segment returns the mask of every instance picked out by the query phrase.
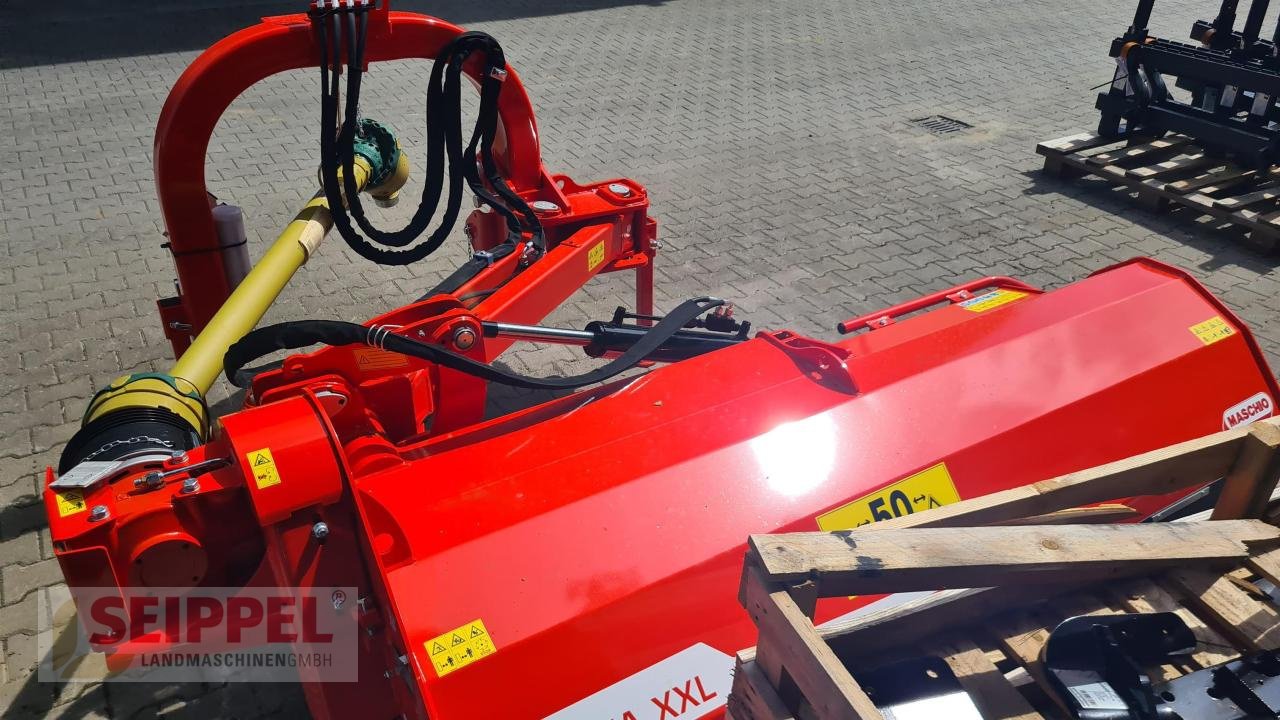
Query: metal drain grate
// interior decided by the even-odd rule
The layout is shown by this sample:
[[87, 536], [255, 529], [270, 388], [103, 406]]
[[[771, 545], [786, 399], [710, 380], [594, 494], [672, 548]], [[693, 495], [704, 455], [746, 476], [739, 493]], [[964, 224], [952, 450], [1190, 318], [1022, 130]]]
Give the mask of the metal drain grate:
[[927, 130], [934, 134], [943, 135], [957, 132], [972, 128], [973, 126], [960, 120], [940, 115], [934, 115], [910, 120], [911, 123]]

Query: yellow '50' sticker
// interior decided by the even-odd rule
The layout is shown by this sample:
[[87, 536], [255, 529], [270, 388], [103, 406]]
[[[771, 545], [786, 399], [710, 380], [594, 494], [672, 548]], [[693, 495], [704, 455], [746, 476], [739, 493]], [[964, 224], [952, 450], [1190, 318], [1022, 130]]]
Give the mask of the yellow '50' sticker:
[[816, 520], [820, 529], [827, 532], [839, 530], [852, 529], [878, 521], [899, 517], [957, 502], [960, 498], [945, 463], [941, 463], [903, 479], [845, 505], [818, 516]]

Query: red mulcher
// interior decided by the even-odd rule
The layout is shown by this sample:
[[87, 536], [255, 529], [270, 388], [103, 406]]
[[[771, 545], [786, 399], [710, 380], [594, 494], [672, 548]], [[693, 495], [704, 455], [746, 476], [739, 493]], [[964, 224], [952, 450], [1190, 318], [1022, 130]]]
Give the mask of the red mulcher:
[[[662, 320], [652, 314], [656, 229], [642, 185], [626, 179], [583, 185], [543, 169], [530, 101], [493, 39], [423, 16], [345, 0], [242, 30], [208, 49], [180, 78], [163, 111], [156, 139], [156, 175], [182, 294], [160, 303], [166, 330], [182, 358], [171, 372], [123, 377], [99, 392], [57, 470], [48, 470], [45, 499], [57, 555], [71, 587], [110, 587], [129, 598], [154, 586], [355, 587], [360, 599], [337, 608], [360, 625], [358, 685], [306, 681], [307, 700], [317, 718], [691, 718], [722, 712], [733, 652], [754, 642], [755, 628], [735, 598], [748, 533], [847, 528], [1093, 466], [1269, 415], [1278, 390], [1256, 342], [1235, 316], [1186, 273], [1151, 260], [1134, 259], [1047, 294], [1009, 278], [987, 278], [840, 324], [844, 339], [828, 342], [783, 330], [754, 333], [713, 297], [689, 301]], [[465, 222], [475, 257], [433, 293], [361, 325], [310, 320], [248, 331], [334, 222], [360, 253], [398, 264], [398, 237], [373, 251], [339, 208], [363, 191], [393, 201], [408, 169], [390, 130], [350, 113], [339, 123], [338, 77], [345, 57], [348, 102], [367, 63], [406, 57], [437, 58], [429, 116], [444, 129], [429, 138], [428, 179], [439, 199], [447, 156], [451, 199], [465, 179], [482, 204]], [[247, 276], [237, 278], [202, 179], [207, 140], [226, 106], [247, 87], [274, 72], [323, 65], [322, 190]], [[597, 273], [635, 270], [638, 308], [578, 331], [533, 326]], [[515, 341], [566, 342], [610, 361], [601, 372], [565, 379], [524, 378], [489, 364]], [[518, 412], [484, 419], [487, 383], [584, 389]], [[211, 419], [203, 397], [220, 370], [250, 385], [243, 410]], [[472, 146], [448, 115], [461, 73], [481, 88], [482, 104]], [[268, 350], [328, 345], [251, 376], [241, 367]], [[461, 632], [471, 653], [460, 656], [436, 642]], [[1180, 497], [1133, 501], [1146, 514], [1160, 512]], [[826, 618], [849, 611], [864, 599], [821, 608]], [[650, 361], [660, 365], [639, 376], [610, 377]], [[110, 650], [127, 659], [125, 641]]]

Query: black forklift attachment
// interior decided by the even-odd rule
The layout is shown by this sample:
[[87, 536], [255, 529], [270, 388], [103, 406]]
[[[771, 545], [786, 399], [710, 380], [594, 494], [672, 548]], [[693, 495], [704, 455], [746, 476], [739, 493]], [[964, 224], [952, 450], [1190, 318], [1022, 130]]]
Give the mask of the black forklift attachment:
[[[1116, 70], [1110, 88], [1098, 96], [1096, 106], [1101, 112], [1098, 134], [1109, 139], [1134, 136], [1159, 137], [1170, 131], [1190, 137], [1211, 153], [1229, 155], [1239, 164], [1263, 169], [1280, 160], [1280, 115], [1275, 102], [1280, 93], [1279, 23], [1270, 40], [1260, 38], [1269, 0], [1252, 0], [1241, 30], [1235, 30], [1239, 0], [1223, 0], [1215, 19], [1196, 21], [1190, 34], [1197, 44], [1152, 37], [1147, 29], [1155, 0], [1140, 0], [1130, 28], [1111, 43], [1110, 56], [1116, 60]], [[1181, 94], [1171, 90], [1165, 77], [1174, 77]]]
[[1167, 682], [1152, 682], [1145, 669], [1168, 664], [1189, 665], [1191, 655], [1196, 649], [1196, 637], [1178, 614], [1168, 612], [1164, 613], [1079, 616], [1064, 621], [1051, 634], [1044, 649], [1044, 665], [1050, 680], [1064, 704], [1078, 720], [1246, 720], [1277, 717], [1280, 712], [1280, 654], [1271, 650], [1183, 675]]

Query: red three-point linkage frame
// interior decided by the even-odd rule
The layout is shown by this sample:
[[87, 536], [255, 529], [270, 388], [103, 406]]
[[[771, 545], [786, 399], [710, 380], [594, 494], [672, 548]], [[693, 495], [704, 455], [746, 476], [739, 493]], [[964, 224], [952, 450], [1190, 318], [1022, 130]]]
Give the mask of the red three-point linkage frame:
[[[260, 80], [282, 71], [319, 66], [319, 49], [310, 19], [304, 14], [269, 17], [210, 46], [179, 78], [163, 107], [155, 138], [155, 176], [170, 247], [178, 274], [179, 296], [158, 301], [165, 332], [179, 355], [230, 295], [204, 174], [208, 142], [221, 115], [236, 97]], [[630, 269], [637, 271], [637, 312], [652, 313], [652, 268], [657, 224], [647, 216], [648, 198], [643, 188], [633, 181], [616, 179], [585, 186], [546, 171], [541, 162], [537, 125], [529, 99], [516, 73], [510, 69], [499, 98], [500, 129], [493, 152], [508, 182], [528, 203], [538, 202], [549, 250], [547, 256], [490, 295], [473, 310], [486, 320], [537, 322], [596, 273]], [[370, 13], [366, 57], [368, 63], [410, 58], [431, 59], [463, 29], [432, 17], [388, 10], [386, 1]], [[476, 211], [467, 221], [468, 234], [476, 251], [494, 247], [505, 238], [495, 214]], [[493, 289], [512, 275], [519, 257], [511, 254], [455, 291], [457, 297]], [[488, 343], [484, 353], [490, 359], [506, 348], [506, 343]], [[474, 79], [481, 68], [471, 63], [464, 70]]]

